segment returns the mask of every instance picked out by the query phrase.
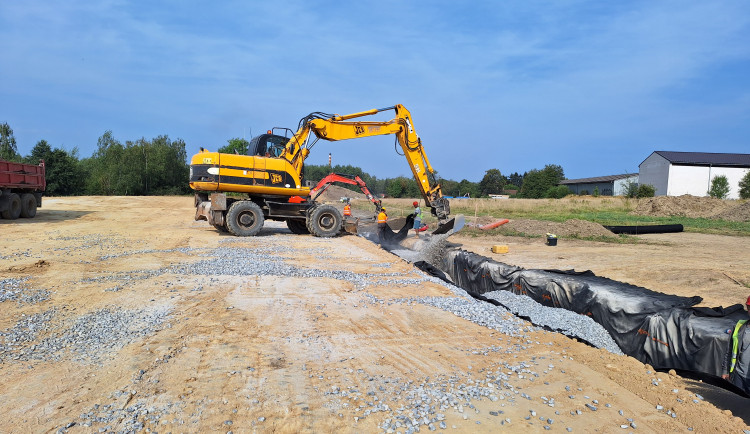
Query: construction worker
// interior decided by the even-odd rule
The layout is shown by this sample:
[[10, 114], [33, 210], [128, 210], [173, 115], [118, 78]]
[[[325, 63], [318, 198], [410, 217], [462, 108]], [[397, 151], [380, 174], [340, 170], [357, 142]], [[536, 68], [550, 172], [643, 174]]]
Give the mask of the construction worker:
[[423, 217], [421, 209], [418, 202], [414, 200], [413, 205], [414, 209], [415, 207], [414, 214], [414, 222], [413, 227], [415, 231], [415, 235], [418, 239], [419, 235], [419, 231], [422, 226], [422, 221]]
[[722, 364], [722, 378], [730, 382], [741, 389], [746, 390], [750, 387], [748, 380], [750, 372], [750, 360], [744, 360], [743, 357], [750, 353], [750, 331], [748, 331], [750, 320], [744, 319], [738, 321], [733, 329], [728, 330], [731, 334], [727, 353]]
[[379, 238], [381, 242], [385, 241], [385, 233], [387, 226], [387, 216], [385, 207], [381, 209], [377, 217], [378, 233]]
[[347, 201], [344, 207], [343, 212], [344, 217], [347, 217], [351, 216], [351, 209], [349, 201]]

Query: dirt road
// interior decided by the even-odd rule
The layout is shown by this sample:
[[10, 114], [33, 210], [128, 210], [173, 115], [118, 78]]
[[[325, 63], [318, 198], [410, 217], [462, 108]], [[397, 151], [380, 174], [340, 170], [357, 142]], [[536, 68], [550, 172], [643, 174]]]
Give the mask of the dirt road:
[[[240, 239], [219, 233], [204, 222], [193, 222], [192, 198], [83, 197], [46, 199], [35, 220], [0, 221], [4, 244], [0, 254], [0, 395], [0, 432], [85, 432], [108, 431], [203, 432], [411, 432], [417, 428], [464, 432], [495, 432], [502, 426], [515, 431], [598, 432], [648, 431], [741, 432], [747, 424], [696, 395], [696, 383], [656, 371], [635, 360], [588, 347], [557, 334], [540, 331], [498, 310], [491, 328], [468, 321], [465, 313], [488, 308], [451, 290], [362, 238], [350, 236], [328, 239], [291, 235], [284, 225], [270, 221], [258, 237]], [[731, 246], [693, 235], [679, 240], [654, 238], [650, 245], [616, 245], [562, 241], [556, 250], [522, 239], [455, 240], [485, 255], [490, 244], [510, 244], [513, 263], [528, 267], [587, 268], [605, 276], [667, 292], [693, 281], [698, 295], [715, 290], [701, 278], [681, 275], [689, 267], [666, 253], [673, 248], [690, 250], [691, 238], [718, 249], [714, 253], [701, 251], [704, 270], [724, 270]], [[749, 268], [734, 257], [728, 273], [739, 280]]]

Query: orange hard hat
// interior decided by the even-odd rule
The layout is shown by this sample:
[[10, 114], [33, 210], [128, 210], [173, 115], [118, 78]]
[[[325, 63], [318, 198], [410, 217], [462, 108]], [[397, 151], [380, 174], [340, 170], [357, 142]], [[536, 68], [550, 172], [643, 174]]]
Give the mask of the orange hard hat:
[[[414, 207], [418, 206], [418, 202], [416, 201], [414, 201], [413, 204], [413, 206], [416, 206]], [[750, 298], [749, 299], [750, 301]]]

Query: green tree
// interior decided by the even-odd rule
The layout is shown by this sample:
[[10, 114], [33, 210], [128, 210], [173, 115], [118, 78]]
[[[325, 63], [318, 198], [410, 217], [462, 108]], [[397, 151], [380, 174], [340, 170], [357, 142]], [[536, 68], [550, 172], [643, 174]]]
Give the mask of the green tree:
[[459, 189], [459, 183], [455, 181], [446, 179], [441, 181], [441, 185], [443, 194], [447, 196], [457, 196]]
[[708, 193], [712, 198], [726, 199], [729, 193], [730, 189], [729, 183], [727, 177], [724, 175], [717, 175], [712, 179], [710, 188]]
[[223, 153], [227, 153], [232, 154], [236, 153], [240, 155], [246, 155], [248, 150], [249, 142], [243, 138], [233, 138], [228, 140], [228, 144], [226, 146], [219, 148], [218, 152]]
[[[515, 172], [508, 176], [509, 183], [513, 185], [514, 186], [520, 186], [523, 184], [523, 180], [526, 174], [526, 172], [522, 175], [516, 172]], [[506, 186], [505, 189], [512, 189], [510, 188]], [[519, 187], [514, 189], [519, 190]]]
[[47, 185], [46, 194], [54, 196], [66, 196], [83, 194], [85, 187], [85, 173], [78, 159], [78, 150], [75, 148], [69, 152], [60, 148], [54, 148], [50, 155], [45, 161]]
[[559, 186], [550, 187], [546, 193], [545, 197], [550, 198], [554, 198], [558, 199], [563, 198], [570, 194], [571, 194], [571, 190], [567, 186], [563, 185], [557, 185]]
[[390, 197], [399, 198], [407, 197], [412, 198], [421, 196], [416, 181], [412, 178], [398, 177], [387, 181], [386, 192]]
[[52, 154], [52, 149], [48, 142], [42, 139], [33, 147], [31, 153], [23, 160], [28, 164], [39, 164], [40, 160], [47, 162]]
[[52, 148], [46, 140], [40, 140], [32, 149], [31, 153], [23, 160], [30, 164], [38, 164], [41, 159], [45, 162], [46, 186], [45, 194], [51, 196], [60, 196], [79, 195], [85, 192], [86, 173], [84, 167], [78, 159], [78, 151], [75, 147], [71, 152], [60, 148]]
[[458, 189], [458, 196], [465, 196], [468, 194], [470, 198], [475, 198], [480, 196], [480, 192], [478, 184], [464, 179], [459, 182]]
[[21, 160], [19, 155], [17, 152], [16, 140], [12, 129], [7, 122], [0, 125], [0, 158], [9, 161], [15, 161], [17, 162]]
[[750, 170], [745, 173], [745, 174], [741, 180], [740, 180], [738, 185], [739, 189], [739, 195], [741, 199], [750, 199]]
[[97, 195], [114, 195], [118, 190], [119, 180], [123, 164], [121, 163], [123, 150], [122, 144], [114, 138], [112, 132], [108, 130], [101, 136], [97, 139], [97, 149], [89, 160], [84, 163], [88, 167], [89, 174], [86, 187], [88, 194]]
[[166, 135], [159, 136], [150, 141], [144, 138], [133, 141], [128, 141], [123, 145], [113, 137], [111, 131], [107, 131], [99, 138], [97, 151], [85, 165], [90, 174], [86, 190], [91, 194], [116, 195], [181, 194], [189, 192], [187, 158], [184, 141], [180, 139], [173, 141]]
[[626, 181], [625, 194], [626, 197], [631, 198], [636, 198], [638, 194], [638, 192], [639, 184], [631, 179], [631, 180]]
[[647, 184], [642, 184], [638, 186], [638, 187], [636, 195], [637, 198], [654, 197], [655, 195], [655, 188], [653, 185]]
[[490, 194], [497, 194], [501, 193], [503, 186], [507, 183], [507, 179], [501, 174], [500, 170], [496, 169], [488, 169], [479, 184], [479, 188], [481, 196], [486, 196]]
[[560, 181], [565, 179], [562, 167], [558, 165], [546, 165], [544, 169], [540, 170], [533, 169], [525, 174], [522, 187], [519, 196], [526, 198], [543, 198], [549, 189], [558, 185]]
[[595, 186], [592, 195], [595, 197], [599, 197], [600, 194], [598, 186]]

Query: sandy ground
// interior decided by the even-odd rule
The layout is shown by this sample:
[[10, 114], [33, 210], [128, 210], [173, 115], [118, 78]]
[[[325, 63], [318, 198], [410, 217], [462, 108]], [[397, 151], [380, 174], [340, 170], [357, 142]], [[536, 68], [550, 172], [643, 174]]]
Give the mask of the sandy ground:
[[[92, 432], [142, 428], [146, 432], [380, 432], [382, 423], [400, 414], [400, 409], [439, 405], [429, 399], [451, 390], [460, 398], [481, 387], [486, 393], [429, 415], [441, 414], [437, 431], [476, 432], [521, 431], [600, 432], [743, 432], [748, 422], [721, 408], [747, 409], [750, 401], [668, 373], [659, 373], [634, 359], [591, 348], [555, 333], [531, 330], [516, 336], [505, 335], [425, 304], [405, 302], [404, 298], [416, 296], [456, 297], [445, 287], [428, 281], [413, 266], [358, 236], [329, 239], [291, 235], [284, 225], [272, 222], [256, 237], [239, 239], [219, 233], [204, 222], [193, 222], [192, 198], [83, 197], [46, 199], [35, 220], [1, 221], [0, 279], [23, 279], [23, 286], [41, 296], [0, 302], [0, 432]], [[745, 239], [694, 234], [644, 235], [645, 244], [623, 245], [561, 240], [556, 248], [543, 245], [541, 240], [507, 237], [485, 238], [451, 237], [464, 248], [524, 267], [590, 269], [600, 275], [666, 292], [703, 296], [709, 306], [743, 301], [747, 290], [730, 279], [749, 280]], [[243, 247], [304, 269], [354, 273], [365, 276], [371, 283], [359, 286], [342, 279], [276, 275], [183, 274], [169, 270], [208, 259], [205, 255], [222, 246]], [[18, 344], [9, 342], [27, 319], [49, 318]], [[76, 328], [84, 317], [118, 318], [119, 312], [133, 321]], [[510, 253], [496, 256], [488, 251], [491, 244], [509, 244]], [[60, 349], [45, 350], [47, 339], [68, 336]], [[86, 333], [118, 327], [128, 333]]]

